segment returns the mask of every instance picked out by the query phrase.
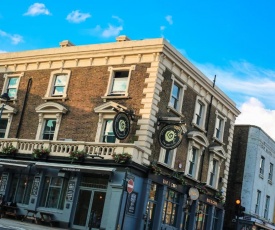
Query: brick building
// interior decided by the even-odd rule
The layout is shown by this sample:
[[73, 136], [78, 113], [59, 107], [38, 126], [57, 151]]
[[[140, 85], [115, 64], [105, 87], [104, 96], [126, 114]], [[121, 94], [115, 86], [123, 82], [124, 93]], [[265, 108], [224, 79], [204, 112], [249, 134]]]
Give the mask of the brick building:
[[[235, 126], [229, 177], [227, 193], [225, 217], [225, 229], [251, 229], [255, 230], [264, 229], [275, 229], [274, 219], [275, 201], [275, 197], [274, 193], [275, 187], [273, 183], [273, 166], [275, 162], [275, 143], [273, 139], [264, 132], [261, 128], [250, 125], [237, 125]], [[244, 216], [241, 216], [238, 221], [232, 221], [233, 219], [237, 220], [235, 213], [235, 199], [241, 199], [241, 206], [245, 207]], [[238, 228], [236, 228], [236, 224], [238, 224]]]
[[[16, 211], [19, 216], [27, 213], [43, 220], [43, 215], [54, 218], [61, 227], [76, 229], [128, 229], [130, 225], [134, 229], [221, 229], [223, 224], [223, 200], [227, 185], [235, 118], [239, 113], [234, 102], [230, 99], [194, 66], [164, 39], [149, 39], [138, 41], [131, 41], [125, 36], [121, 36], [113, 43], [79, 46], [75, 46], [68, 41], [61, 42], [59, 48], [0, 54], [0, 87], [2, 87], [2, 96], [8, 94], [10, 99], [2, 99], [1, 134], [1, 180], [0, 193], [5, 196], [5, 201], [16, 203]], [[85, 154], [85, 158], [79, 157], [72, 154]], [[16, 150], [17, 154], [9, 154], [13, 150], [12, 145]], [[131, 160], [124, 159], [130, 154]]]

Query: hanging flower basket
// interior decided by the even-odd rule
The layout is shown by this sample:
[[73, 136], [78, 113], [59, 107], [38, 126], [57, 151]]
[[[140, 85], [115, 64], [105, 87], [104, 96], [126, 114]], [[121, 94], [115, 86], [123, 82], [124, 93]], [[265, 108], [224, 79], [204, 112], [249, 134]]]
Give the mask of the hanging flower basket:
[[4, 147], [2, 151], [2, 154], [7, 155], [12, 155], [12, 156], [16, 155], [16, 154], [18, 151], [19, 150], [12, 145], [9, 146], [5, 147]]
[[217, 193], [216, 191], [215, 198], [217, 199], [221, 202], [224, 202], [225, 198], [222, 191], [218, 191]]
[[151, 162], [150, 167], [149, 165], [150, 170], [153, 174], [160, 175], [162, 172], [160, 167], [156, 165], [158, 164], [154, 163]]
[[37, 159], [40, 158], [42, 158], [47, 159], [49, 155], [50, 151], [49, 149], [45, 149], [41, 148], [43, 149], [34, 149], [32, 153], [33, 157]]
[[127, 153], [123, 153], [119, 154], [113, 154], [112, 156], [115, 162], [118, 163], [125, 163], [129, 162], [132, 158], [132, 155]]
[[84, 161], [87, 155], [87, 154], [84, 150], [78, 151], [80, 150], [76, 150], [69, 152], [70, 157], [69, 155], [69, 157], [72, 159], [72, 163], [74, 160], [79, 160]]

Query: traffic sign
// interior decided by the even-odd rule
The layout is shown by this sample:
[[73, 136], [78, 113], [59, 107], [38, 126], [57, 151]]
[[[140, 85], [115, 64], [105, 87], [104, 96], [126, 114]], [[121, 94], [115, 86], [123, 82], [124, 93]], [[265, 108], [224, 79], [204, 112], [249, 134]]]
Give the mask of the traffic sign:
[[134, 188], [134, 181], [131, 179], [130, 179], [127, 184], [127, 191], [129, 194], [133, 192]]

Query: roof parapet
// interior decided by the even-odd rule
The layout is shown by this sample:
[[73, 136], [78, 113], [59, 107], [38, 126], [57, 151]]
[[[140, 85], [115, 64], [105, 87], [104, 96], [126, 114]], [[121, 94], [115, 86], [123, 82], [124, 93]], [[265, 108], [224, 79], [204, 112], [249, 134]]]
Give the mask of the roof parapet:
[[59, 44], [61, 48], [65, 47], [76, 46], [68, 40], [63, 40], [63, 41], [59, 43]]
[[121, 35], [121, 36], [116, 37], [116, 41], [119, 42], [126, 41], [130, 41], [131, 39], [125, 35]]

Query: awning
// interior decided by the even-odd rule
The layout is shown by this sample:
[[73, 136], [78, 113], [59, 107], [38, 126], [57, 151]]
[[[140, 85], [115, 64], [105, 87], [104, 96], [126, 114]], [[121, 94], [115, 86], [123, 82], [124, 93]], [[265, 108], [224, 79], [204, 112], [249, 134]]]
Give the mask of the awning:
[[262, 228], [266, 230], [271, 230], [273, 229], [266, 226], [256, 222], [254, 224], [257, 226]]
[[92, 173], [103, 174], [107, 174], [111, 175], [115, 170], [115, 168], [103, 167], [88, 166], [69, 164], [71, 165], [65, 164], [52, 163], [42, 162], [36, 162], [35, 165], [38, 168], [54, 168], [58, 169], [62, 171], [75, 172], [83, 172]]
[[0, 159], [0, 167], [13, 168], [17, 169], [18, 168], [26, 168], [30, 166], [33, 166], [34, 164], [33, 162], [23, 161], [14, 160], [8, 159]]

